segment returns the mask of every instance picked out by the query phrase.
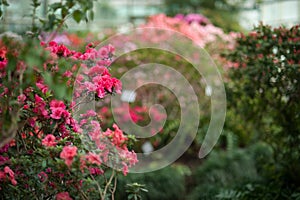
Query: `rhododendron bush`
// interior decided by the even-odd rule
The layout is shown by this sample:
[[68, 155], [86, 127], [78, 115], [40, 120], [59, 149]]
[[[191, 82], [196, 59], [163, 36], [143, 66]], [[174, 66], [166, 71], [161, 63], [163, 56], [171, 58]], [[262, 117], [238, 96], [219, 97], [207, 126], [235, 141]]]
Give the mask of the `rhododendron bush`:
[[[99, 100], [103, 99], [108, 95], [121, 92], [122, 85], [119, 80], [111, 76], [109, 69], [114, 51], [114, 47], [110, 45], [96, 49], [93, 44], [88, 44], [83, 52], [76, 51], [54, 41], [37, 43], [32, 40], [17, 41], [10, 38], [2, 38], [0, 45], [0, 75], [1, 79], [0, 96], [0, 126], [1, 130], [0, 139], [0, 195], [2, 199], [104, 199], [113, 194], [116, 186], [116, 174], [127, 174], [129, 168], [137, 162], [136, 154], [126, 146], [131, 142], [133, 137], [125, 135], [121, 129], [115, 124], [110, 128], [102, 131], [99, 116], [94, 110], [80, 110], [81, 100], [87, 102], [94, 99]], [[73, 85], [77, 86], [72, 99]], [[76, 77], [78, 71], [82, 72]]]
[[[273, 28], [267, 25], [261, 24], [251, 32], [238, 38], [236, 49], [226, 56], [232, 63], [229, 73], [230, 80], [227, 85], [227, 90], [228, 98], [231, 103], [230, 108], [236, 112], [236, 116], [242, 116], [241, 123], [243, 127], [252, 126], [247, 134], [252, 138], [260, 138], [272, 146], [273, 156], [271, 156], [272, 162], [264, 162], [262, 172], [265, 173], [269, 183], [276, 185], [276, 192], [285, 190], [292, 191], [299, 189], [300, 181], [300, 166], [299, 164], [300, 152], [299, 144], [300, 140], [300, 117], [299, 113], [300, 109], [299, 99], [300, 95], [300, 56], [300, 26], [296, 25], [290, 28], [281, 27]], [[280, 195], [276, 194], [279, 198], [283, 198], [287, 194], [282, 192]]]

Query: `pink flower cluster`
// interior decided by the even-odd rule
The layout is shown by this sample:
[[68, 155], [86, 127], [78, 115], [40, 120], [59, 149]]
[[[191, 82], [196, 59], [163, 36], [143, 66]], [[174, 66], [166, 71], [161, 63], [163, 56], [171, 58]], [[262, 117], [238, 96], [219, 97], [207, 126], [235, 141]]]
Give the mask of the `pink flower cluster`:
[[5, 70], [6, 64], [7, 66], [8, 61], [6, 57], [6, 54], [7, 52], [5, 48], [1, 48], [3, 49], [0, 49], [0, 70], [1, 72], [4, 68]]
[[205, 25], [210, 23], [209, 19], [202, 15], [197, 13], [190, 13], [186, 15], [180, 14], [178, 14], [174, 17], [182, 20], [183, 20], [190, 24], [195, 22], [202, 25]]
[[123, 135], [123, 131], [119, 129], [119, 127], [115, 124], [113, 124], [114, 131], [110, 129], [107, 129], [104, 133], [103, 131], [103, 135], [104, 135], [111, 139], [112, 142], [115, 146], [120, 147], [124, 149], [124, 148], [126, 149], [125, 141], [126, 143], [127, 139], [128, 138]]
[[92, 164], [96, 164], [98, 166], [104, 162], [104, 163], [117, 169], [120, 169], [122, 165], [122, 167], [124, 176], [125, 174], [126, 176], [128, 168], [138, 162], [137, 156], [133, 151], [129, 151], [126, 145], [128, 138], [119, 127], [115, 123], [113, 126], [113, 130], [109, 129], [103, 132], [100, 126], [99, 120], [97, 120], [97, 114], [93, 111], [87, 111], [87, 114], [82, 114], [79, 123], [82, 129], [88, 133], [91, 139], [95, 144], [98, 148], [99, 153], [91, 153], [91, 152], [84, 156], [80, 158], [82, 168], [86, 168], [86, 163]]
[[102, 161], [99, 155], [95, 154], [96, 153], [89, 152], [85, 157], [88, 162], [92, 164], [101, 165]]
[[69, 167], [71, 166], [74, 158], [77, 154], [77, 147], [75, 146], [65, 146], [60, 154], [60, 158], [64, 159], [66, 165]]
[[121, 89], [122, 87], [121, 83], [118, 79], [111, 77], [111, 75], [106, 67], [96, 65], [98, 66], [94, 66], [88, 70], [88, 74], [89, 76], [88, 80], [85, 81], [82, 86], [87, 89], [87, 92], [95, 92], [99, 98], [103, 98], [109, 93], [113, 93], [114, 90], [117, 93], [121, 93]]
[[[13, 79], [12, 87], [0, 83], [1, 88], [0, 98], [15, 98], [20, 114], [19, 118], [24, 122], [17, 131], [16, 138], [0, 149], [0, 181], [2, 185], [10, 183], [23, 189], [34, 188], [36, 179], [43, 185], [44, 189], [55, 190], [64, 186], [79, 188], [87, 174], [95, 176], [103, 175], [105, 169], [102, 165], [114, 162], [119, 167], [115, 168], [128, 174], [128, 168], [137, 162], [137, 158], [134, 152], [127, 149], [128, 138], [116, 124], [113, 130], [102, 131], [97, 113], [93, 111], [88, 111], [80, 116], [78, 121], [71, 116], [71, 109], [75, 110], [80, 103], [75, 101], [69, 104], [64, 101], [56, 99], [56, 95], [52, 88], [44, 77], [43, 70], [58, 79], [58, 83], [66, 83], [66, 87], [71, 86], [75, 83], [79, 85], [81, 89], [77, 95], [79, 98], [85, 94], [100, 98], [113, 93], [121, 93], [122, 84], [119, 80], [111, 76], [108, 69], [112, 61], [112, 57], [115, 50], [113, 46], [109, 45], [96, 50], [92, 44], [87, 45], [84, 52], [79, 52], [68, 49], [65, 45], [54, 42], [42, 43], [42, 47], [51, 52], [51, 57], [46, 59], [45, 63], [41, 66], [33, 66], [33, 74], [30, 70], [30, 76], [35, 82], [28, 87], [19, 89], [19, 79], [21, 74], [27, 77], [29, 73], [24, 73], [28, 66], [24, 61], [17, 62], [15, 72], [11, 75], [17, 75]], [[0, 48], [0, 78], [8, 78], [6, 74], [7, 58], [12, 52], [7, 53], [6, 48]], [[80, 142], [83, 134], [89, 135], [98, 148], [93, 152], [81, 147], [85, 145]], [[22, 165], [24, 160], [28, 162], [28, 155], [34, 156], [32, 164], [36, 170], [35, 179], [31, 180], [32, 172], [28, 173], [27, 169]], [[59, 58], [76, 63], [69, 68], [59, 66]], [[70, 171], [83, 170], [80, 180], [66, 173]], [[61, 192], [56, 195], [56, 199], [72, 199], [68, 192]], [[84, 61], [82, 65], [83, 73], [76, 81], [75, 76], [79, 66], [78, 61]], [[60, 167], [63, 162], [68, 167]], [[50, 197], [54, 193], [49, 191]], [[16, 59], [19, 53], [15, 53]], [[10, 106], [8, 110], [14, 110]], [[49, 165], [46, 170], [45, 165]], [[2, 111], [0, 107], [0, 115]]]
[[123, 131], [119, 129], [119, 128], [115, 123], [113, 126], [114, 130], [107, 129], [103, 134], [104, 135], [110, 138], [113, 144], [115, 145], [118, 152], [118, 156], [122, 161], [121, 163], [123, 167], [122, 170], [124, 175], [127, 175], [128, 171], [128, 167], [130, 167], [134, 165], [134, 164], [138, 162], [137, 156], [135, 152], [131, 151], [128, 150], [126, 144], [125, 146], [125, 142], [129, 139], [123, 135]]
[[97, 65], [104, 66], [109, 66], [111, 63], [111, 58], [113, 55], [115, 51], [115, 48], [111, 45], [109, 45], [102, 47], [98, 50], [94, 48], [93, 49], [93, 44], [90, 44], [86, 46], [86, 50], [84, 54], [82, 54], [78, 53], [73, 56], [76, 58], [82, 60], [92, 60], [97, 61]]
[[[58, 44], [54, 41], [50, 41], [52, 42], [49, 42], [49, 46], [45, 49], [47, 49], [51, 51], [53, 53], [59, 56], [63, 57], [67, 57], [71, 55], [72, 55], [72, 53], [66, 46], [62, 44]], [[45, 43], [41, 43], [41, 45], [45, 46]]]
[[46, 119], [49, 119], [48, 112], [48, 110], [46, 108], [47, 103], [45, 102], [43, 98], [36, 94], [35, 95], [35, 102], [33, 110], [34, 114], [35, 112], [36, 114], [41, 116]]
[[[205, 17], [198, 14], [190, 14], [185, 16], [183, 15], [178, 15], [175, 17], [169, 17], [164, 14], [160, 14], [156, 15], [150, 16], [148, 22], [145, 24], [141, 25], [141, 28], [148, 27], [158, 27], [171, 30], [182, 33], [193, 40], [197, 44], [202, 47], [205, 47], [209, 43], [213, 42], [220, 38], [221, 39], [227, 42], [232, 42], [234, 38], [232, 33], [228, 35], [224, 33], [222, 29], [217, 27], [210, 23]], [[151, 36], [147, 38], [154, 42], [159, 42], [167, 39], [171, 35], [162, 35], [156, 34], [158, 35]]]
[[72, 198], [70, 197], [68, 192], [61, 192], [56, 195], [56, 200], [72, 200]]
[[57, 143], [55, 140], [56, 140], [55, 136], [51, 134], [48, 134], [42, 141], [42, 145], [46, 146], [47, 147], [55, 147]]
[[66, 107], [63, 101], [56, 100], [52, 100], [50, 103], [50, 107], [51, 113], [50, 117], [54, 119], [59, 119], [63, 118], [67, 120], [68, 122], [67, 124], [71, 123], [70, 122], [70, 114], [66, 109]]
[[[12, 185], [17, 185], [17, 181], [15, 179], [15, 174], [7, 165], [2, 172], [1, 170], [0, 173], [0, 181], [6, 180], [10, 180]], [[1, 187], [0, 189], [1, 191]]]
[[37, 82], [36, 85], [42, 92], [44, 94], [46, 94], [48, 91], [49, 90], [47, 85], [44, 84], [42, 80], [41, 80]]
[[93, 44], [91, 43], [87, 45], [84, 53], [78, 52], [73, 50], [69, 50], [64, 44], [59, 44], [55, 41], [51, 41], [48, 45], [48, 47], [46, 43], [42, 42], [41, 43], [42, 46], [46, 47], [46, 49], [50, 51], [54, 56], [63, 57], [70, 57], [76, 60], [90, 60], [97, 61], [98, 66], [99, 65], [104, 65], [109, 66], [111, 63], [111, 58], [114, 52], [115, 52], [115, 48], [111, 45], [108, 45], [101, 48], [99, 50], [95, 49]]
[[[149, 108], [146, 106], [130, 106], [126, 104], [128, 103], [124, 103], [119, 106], [120, 107], [115, 107], [114, 110], [114, 114], [117, 116], [121, 123], [130, 121], [131, 120], [135, 123], [143, 122], [148, 120], [149, 116], [148, 111], [149, 113]], [[108, 121], [112, 116], [111, 110], [109, 110], [107, 106], [100, 108], [99, 114], [104, 121], [104, 123]], [[160, 112], [154, 107], [150, 110], [152, 117], [153, 115], [153, 120], [157, 121], [158, 122], [163, 120], [166, 119], [166, 115]]]

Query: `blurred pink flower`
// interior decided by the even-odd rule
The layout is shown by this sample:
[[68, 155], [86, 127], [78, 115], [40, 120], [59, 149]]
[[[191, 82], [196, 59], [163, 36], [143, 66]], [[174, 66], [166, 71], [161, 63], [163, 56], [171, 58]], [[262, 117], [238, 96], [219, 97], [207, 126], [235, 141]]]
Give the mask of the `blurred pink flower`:
[[56, 146], [57, 142], [55, 142], [55, 138], [56, 139], [54, 135], [50, 134], [48, 134], [42, 141], [42, 145], [46, 146], [47, 147], [52, 147]]
[[72, 198], [70, 197], [68, 192], [61, 192], [56, 195], [56, 200], [72, 200]]
[[87, 161], [92, 164], [94, 164], [101, 165], [101, 161], [100, 156], [94, 153], [89, 152], [86, 156]]
[[65, 164], [69, 167], [72, 165], [73, 159], [77, 154], [77, 147], [75, 146], [65, 146], [60, 154], [60, 158], [64, 159], [65, 160]]

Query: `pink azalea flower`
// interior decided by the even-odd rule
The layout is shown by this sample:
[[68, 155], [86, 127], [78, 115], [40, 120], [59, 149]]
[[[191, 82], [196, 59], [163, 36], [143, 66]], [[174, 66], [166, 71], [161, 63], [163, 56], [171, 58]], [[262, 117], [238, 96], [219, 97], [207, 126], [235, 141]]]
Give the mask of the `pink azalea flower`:
[[5, 172], [1, 171], [0, 172], [0, 180], [3, 179], [7, 178], [6, 177]]
[[4, 169], [4, 172], [10, 176], [10, 177], [14, 177], [14, 173], [7, 165]]
[[48, 175], [44, 172], [43, 171], [38, 174], [38, 177], [42, 183], [43, 182], [48, 178]]
[[21, 105], [22, 104], [25, 102], [26, 99], [26, 96], [23, 94], [22, 94], [18, 96], [18, 101]]
[[100, 156], [94, 153], [89, 152], [86, 156], [87, 161], [92, 164], [94, 164], [101, 165], [101, 161]]
[[91, 167], [89, 168], [90, 174], [95, 175], [101, 175], [105, 172], [103, 170], [98, 168], [93, 168]]
[[109, 129], [108, 129], [104, 132], [102, 133], [105, 135], [111, 138], [113, 144], [117, 146], [117, 147], [126, 148], [125, 143], [128, 139], [125, 135], [124, 137], [123, 131], [119, 129], [119, 127], [115, 124], [114, 123], [113, 127], [115, 130], [113, 131]]
[[96, 89], [97, 95], [99, 98], [104, 98], [106, 94], [104, 87], [99, 87]]
[[123, 163], [123, 169], [122, 170], [125, 177], [128, 173], [130, 171], [128, 170], [128, 166], [124, 161]]
[[60, 158], [64, 159], [65, 160], [65, 164], [69, 167], [72, 165], [73, 159], [77, 154], [77, 147], [75, 146], [65, 146], [60, 154]]
[[63, 75], [64, 77], [68, 77], [68, 78], [72, 77], [73, 73], [71, 71], [67, 70]]
[[67, 47], [62, 44], [58, 44], [54, 41], [50, 41], [52, 42], [49, 42], [49, 47], [45, 48], [51, 51], [53, 53], [59, 56], [66, 57], [71, 56], [72, 54], [72, 53]]
[[56, 119], [61, 119], [62, 115], [63, 115], [64, 109], [58, 108], [56, 109], [52, 109], [52, 114], [50, 116], [51, 118]]
[[17, 181], [15, 179], [14, 174], [15, 174], [7, 165], [4, 169], [4, 172], [9, 175], [9, 178], [11, 182], [13, 185], [17, 185]]
[[45, 107], [46, 105], [46, 104], [43, 99], [44, 98], [39, 97], [36, 93], [35, 98], [35, 107], [33, 108], [33, 112], [37, 113], [37, 114], [41, 115], [46, 118], [49, 118], [48, 113], [48, 112]]
[[66, 107], [63, 101], [56, 100], [52, 100], [50, 103], [50, 109], [52, 113], [50, 116], [51, 118], [56, 119], [61, 119], [62, 117], [66, 119], [67, 124], [70, 124], [69, 117], [70, 119], [70, 113], [66, 110], [65, 109]]
[[120, 94], [121, 93], [122, 85], [121, 81], [115, 78], [112, 78], [113, 86], [116, 93]]
[[46, 93], [48, 90], [48, 86], [47, 86], [40, 82], [37, 82], [36, 85], [42, 92], [43, 94], [47, 94]]
[[108, 73], [108, 71], [106, 67], [102, 66], [99, 66], [97, 65], [91, 68], [90, 69], [88, 73], [88, 75], [92, 76], [96, 75], [100, 75], [106, 73]]
[[13, 178], [10, 179], [12, 185], [17, 185], [17, 181]]
[[93, 110], [89, 110], [84, 114], [79, 115], [82, 117], [93, 117], [97, 115], [97, 113]]
[[3, 48], [1, 49], [0, 50], [0, 70], [3, 70], [6, 66], [7, 65], [8, 61], [6, 57], [6, 55], [7, 51]]
[[9, 157], [0, 155], [0, 165], [2, 165], [6, 163], [10, 160]]
[[56, 195], [56, 200], [73, 200], [69, 195], [69, 193], [67, 192], [61, 192]]
[[46, 146], [47, 147], [52, 147], [56, 146], [57, 142], [55, 142], [56, 139], [54, 135], [50, 134], [48, 134], [42, 141], [42, 145]]
[[66, 107], [63, 101], [57, 100], [52, 100], [50, 103], [50, 109], [61, 108], [65, 109]]

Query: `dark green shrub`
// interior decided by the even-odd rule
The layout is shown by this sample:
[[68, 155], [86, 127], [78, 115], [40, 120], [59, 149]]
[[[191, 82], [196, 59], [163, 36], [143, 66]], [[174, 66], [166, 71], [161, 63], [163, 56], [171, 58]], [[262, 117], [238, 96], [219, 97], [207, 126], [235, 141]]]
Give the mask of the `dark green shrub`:
[[252, 32], [237, 39], [236, 49], [227, 56], [233, 63], [233, 67], [229, 72], [230, 80], [227, 85], [227, 93], [231, 108], [242, 118], [241, 123], [247, 124], [251, 124], [253, 131], [250, 133], [254, 139], [262, 139], [271, 145], [274, 151], [274, 156], [275, 162], [267, 170], [269, 174], [268, 178], [273, 181], [278, 181], [279, 185], [284, 185], [288, 188], [300, 186], [300, 107], [300, 70], [299, 66], [300, 62], [300, 29], [299, 25], [293, 27], [289, 29], [283, 27], [275, 28], [261, 24]]
[[186, 166], [175, 165], [173, 166], [167, 167], [157, 171], [148, 173], [138, 174], [129, 174], [125, 177], [127, 178], [121, 177], [118, 180], [116, 195], [116, 199], [126, 199], [125, 187], [127, 183], [132, 183], [137, 182], [146, 186], [146, 189], [149, 191], [146, 193], [142, 193], [142, 199], [145, 200], [162, 200], [160, 199], [167, 200], [179, 200], [184, 199], [185, 193], [185, 175], [189, 174], [189, 170]]
[[197, 185], [189, 197], [189, 199], [215, 199], [217, 194], [223, 189], [231, 188], [237, 185], [246, 183], [250, 181], [257, 180], [259, 179], [259, 177], [256, 170], [254, 157], [252, 152], [247, 149], [234, 149], [231, 151], [214, 151], [210, 154], [208, 158], [196, 171], [194, 175]]

